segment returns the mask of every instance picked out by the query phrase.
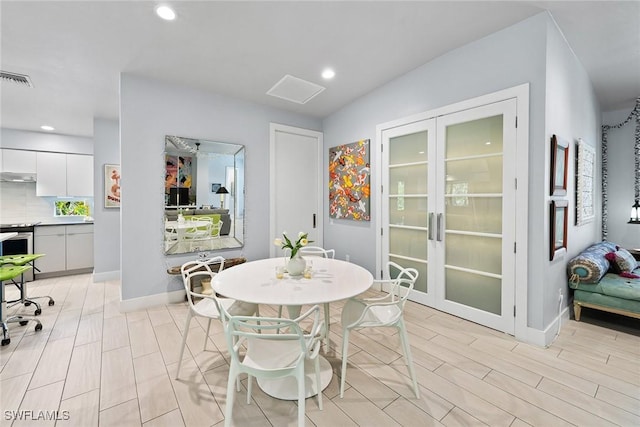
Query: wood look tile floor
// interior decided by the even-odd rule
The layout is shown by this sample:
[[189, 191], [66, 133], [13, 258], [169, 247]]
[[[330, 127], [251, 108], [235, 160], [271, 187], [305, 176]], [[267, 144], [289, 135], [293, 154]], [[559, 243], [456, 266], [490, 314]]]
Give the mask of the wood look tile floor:
[[[396, 331], [383, 329], [369, 330], [352, 334], [345, 397], [339, 398], [340, 347], [341, 343], [340, 314], [342, 303], [331, 304], [332, 323], [330, 344], [324, 353], [334, 367], [334, 377], [324, 392], [324, 409], [319, 411], [315, 397], [306, 401], [306, 426], [569, 426], [640, 426], [640, 321], [584, 309], [582, 322], [565, 321], [557, 339], [546, 349], [518, 342], [512, 337], [411, 302], [404, 312], [421, 393], [419, 400], [414, 397]], [[187, 309], [186, 303], [165, 305], [129, 313], [119, 313], [119, 281], [92, 283], [90, 274], [35, 281], [29, 284], [29, 295], [52, 295], [57, 303], [52, 307], [43, 304], [43, 331], [35, 332], [32, 324], [25, 326], [11, 325], [11, 344], [0, 349], [0, 426], [221, 426], [224, 422], [225, 394], [228, 370], [228, 355], [220, 323], [213, 322], [206, 351], [202, 351], [207, 321], [192, 321], [179, 381], [174, 379]], [[255, 386], [252, 404], [247, 406], [245, 389], [234, 399], [234, 426], [296, 426], [297, 404], [268, 397]], [[31, 314], [33, 307], [12, 307], [9, 311]], [[261, 307], [262, 314], [275, 314], [275, 308]], [[6, 286], [10, 297], [13, 287]]]

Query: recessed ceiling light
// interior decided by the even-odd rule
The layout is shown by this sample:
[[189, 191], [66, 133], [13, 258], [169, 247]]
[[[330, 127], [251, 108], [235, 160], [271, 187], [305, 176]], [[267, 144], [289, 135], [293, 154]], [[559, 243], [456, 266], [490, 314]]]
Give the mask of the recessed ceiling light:
[[160, 6], [156, 8], [156, 14], [161, 18], [165, 20], [173, 20], [177, 17], [175, 13], [170, 7], [166, 6]]
[[491, 141], [487, 141], [486, 143], [485, 141], [485, 145], [491, 145]]
[[324, 79], [330, 79], [334, 77], [335, 75], [335, 71], [332, 69], [328, 68], [324, 70], [323, 70], [322, 74], [321, 74]]
[[41, 129], [47, 131], [51, 131], [55, 130], [55, 128], [51, 126], [47, 125], [43, 125], [42, 124]]

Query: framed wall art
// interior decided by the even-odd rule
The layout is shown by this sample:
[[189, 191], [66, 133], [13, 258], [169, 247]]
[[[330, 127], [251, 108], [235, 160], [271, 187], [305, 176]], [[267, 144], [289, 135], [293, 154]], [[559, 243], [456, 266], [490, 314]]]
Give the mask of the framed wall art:
[[370, 140], [368, 139], [329, 148], [329, 210], [330, 218], [360, 221], [370, 221], [370, 171], [369, 156]]
[[576, 225], [579, 226], [593, 221], [595, 217], [594, 194], [595, 168], [595, 149], [581, 139], [578, 139], [577, 147], [576, 168]]
[[120, 208], [120, 165], [108, 164], [104, 164], [104, 190], [105, 194], [104, 203], [105, 208]]
[[568, 208], [568, 201], [564, 200], [552, 200], [550, 208], [550, 260], [553, 261], [556, 256], [562, 251], [566, 251], [567, 245]]
[[560, 139], [554, 134], [551, 139], [551, 168], [550, 172], [551, 178], [550, 194], [553, 196], [567, 195], [567, 179], [569, 146], [568, 142]]

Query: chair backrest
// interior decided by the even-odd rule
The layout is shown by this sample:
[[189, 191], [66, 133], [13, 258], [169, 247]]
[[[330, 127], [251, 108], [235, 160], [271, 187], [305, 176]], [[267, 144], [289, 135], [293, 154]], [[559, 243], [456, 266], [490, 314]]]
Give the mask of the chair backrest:
[[[397, 297], [403, 306], [409, 294], [413, 289], [419, 273], [417, 269], [413, 268], [405, 268], [394, 262], [390, 261], [387, 264], [389, 278], [394, 281], [390, 292], [395, 300]], [[393, 278], [392, 273], [397, 270], [397, 274]]]
[[335, 258], [335, 249], [325, 249], [321, 247], [315, 246], [303, 246], [299, 251], [301, 255], [316, 256], [327, 258]]
[[211, 236], [216, 237], [220, 237], [220, 233], [223, 225], [223, 221], [221, 220], [220, 220], [214, 224], [213, 225], [211, 229]]
[[[193, 297], [202, 297], [203, 295], [197, 293], [192, 290], [191, 284], [194, 280], [211, 279], [224, 268], [224, 263], [225, 259], [221, 256], [218, 256], [204, 260], [195, 260], [184, 263], [181, 267], [181, 273], [188, 301], [191, 307], [194, 305]], [[216, 271], [212, 271], [210, 265], [218, 263], [219, 267]]]
[[[306, 355], [312, 358], [318, 355], [321, 343], [321, 332], [325, 324], [320, 318], [320, 308], [317, 304], [295, 319], [251, 316], [231, 316], [223, 305], [216, 298], [216, 302], [224, 329], [228, 347], [232, 360], [240, 365], [239, 348], [248, 340], [264, 340], [277, 342], [297, 340], [300, 346], [300, 353], [294, 360], [282, 361], [284, 365], [288, 365], [285, 369], [290, 369], [292, 365], [299, 363]], [[307, 333], [300, 328], [300, 322], [310, 317], [313, 322]], [[271, 369], [272, 373], [277, 370]], [[286, 333], [280, 332], [286, 330]]]

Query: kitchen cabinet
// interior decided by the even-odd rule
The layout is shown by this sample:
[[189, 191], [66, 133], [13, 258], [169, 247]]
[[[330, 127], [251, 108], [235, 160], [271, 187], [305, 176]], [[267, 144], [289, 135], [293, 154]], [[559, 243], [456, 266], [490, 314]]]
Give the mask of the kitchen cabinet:
[[32, 151], [8, 149], [0, 149], [0, 172], [25, 173], [36, 173], [36, 152]]
[[61, 273], [93, 268], [93, 224], [75, 224], [71, 225], [39, 226], [35, 228], [34, 239], [34, 252], [47, 254], [36, 261], [36, 267], [40, 270], [40, 274], [53, 273]]
[[63, 197], [74, 196], [81, 197], [86, 196], [93, 197], [93, 156], [85, 155], [59, 153], [37, 152], [37, 169], [36, 196], [56, 196]]

